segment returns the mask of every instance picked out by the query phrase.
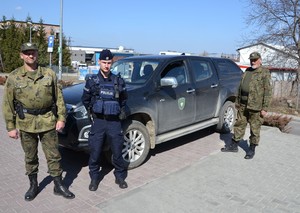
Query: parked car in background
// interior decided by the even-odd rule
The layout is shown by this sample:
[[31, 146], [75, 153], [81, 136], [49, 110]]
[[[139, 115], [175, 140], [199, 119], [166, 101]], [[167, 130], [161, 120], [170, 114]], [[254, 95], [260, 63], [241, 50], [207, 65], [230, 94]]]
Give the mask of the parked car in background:
[[[237, 89], [242, 74], [241, 70], [231, 59], [180, 55], [181, 56], [168, 55], [162, 56], [149, 55], [147, 56], [139, 56], [129, 57], [116, 61], [112, 66], [112, 73], [120, 73], [125, 80], [128, 92], [128, 118], [122, 123], [124, 132], [124, 142], [123, 157], [125, 161], [129, 162], [129, 169], [140, 166], [146, 158], [150, 149], [154, 149], [157, 144], [209, 127], [215, 126], [216, 130], [222, 132], [229, 132], [233, 127], [236, 117], [236, 113], [234, 105]], [[65, 101], [68, 115], [67, 116], [66, 126], [62, 134], [59, 135], [61, 145], [69, 148], [82, 150], [88, 147], [88, 138], [91, 125], [91, 121], [85, 108], [82, 104], [80, 99], [83, 91], [84, 83], [80, 83], [63, 89], [63, 94]]]

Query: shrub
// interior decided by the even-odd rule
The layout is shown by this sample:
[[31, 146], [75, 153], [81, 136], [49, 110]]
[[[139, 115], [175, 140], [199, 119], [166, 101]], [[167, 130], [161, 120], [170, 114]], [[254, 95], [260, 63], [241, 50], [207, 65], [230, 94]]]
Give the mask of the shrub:
[[287, 115], [282, 114], [273, 112], [269, 112], [264, 118], [264, 125], [277, 127], [283, 132], [288, 133], [290, 129], [287, 125], [292, 119], [292, 117]]
[[0, 76], [0, 85], [4, 85], [6, 81], [7, 77], [8, 76]]

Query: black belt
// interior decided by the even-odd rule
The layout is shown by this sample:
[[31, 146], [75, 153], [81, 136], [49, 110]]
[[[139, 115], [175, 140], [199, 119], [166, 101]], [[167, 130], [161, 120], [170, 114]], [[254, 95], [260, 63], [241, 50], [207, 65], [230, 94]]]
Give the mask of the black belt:
[[248, 96], [249, 94], [249, 92], [241, 91], [241, 96]]
[[244, 105], [247, 105], [247, 100], [240, 100], [240, 103]]
[[93, 117], [99, 119], [107, 120], [112, 121], [117, 121], [119, 120], [119, 116], [115, 115], [106, 115], [97, 113], [93, 113]]
[[25, 108], [24, 107], [23, 112], [26, 113], [34, 115], [41, 115], [45, 114], [50, 111], [52, 110], [52, 105], [51, 107], [40, 109], [29, 109]]

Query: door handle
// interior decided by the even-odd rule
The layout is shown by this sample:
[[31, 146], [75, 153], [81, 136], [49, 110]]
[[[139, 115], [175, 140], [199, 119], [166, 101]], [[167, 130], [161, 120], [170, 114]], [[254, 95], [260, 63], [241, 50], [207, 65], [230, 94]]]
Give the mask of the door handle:
[[218, 84], [212, 84], [211, 87], [212, 88], [218, 87]]
[[185, 92], [190, 93], [191, 93], [195, 92], [195, 89], [189, 89]]

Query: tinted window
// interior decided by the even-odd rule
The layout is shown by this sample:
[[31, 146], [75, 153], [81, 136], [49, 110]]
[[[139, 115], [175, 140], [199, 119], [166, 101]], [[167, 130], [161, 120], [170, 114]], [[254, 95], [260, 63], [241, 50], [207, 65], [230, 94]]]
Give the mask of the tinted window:
[[201, 60], [191, 60], [191, 65], [194, 73], [195, 79], [195, 81], [201, 81], [210, 78], [212, 75], [213, 74], [211, 64], [209, 61], [203, 60], [199, 59]]
[[242, 71], [241, 70], [233, 61], [225, 59], [214, 59], [215, 62], [219, 70], [219, 72], [220, 78], [224, 77], [228, 75], [240, 75]]
[[185, 65], [183, 61], [178, 61], [170, 64], [165, 68], [161, 75], [161, 78], [166, 77], [175, 77], [177, 79], [178, 85], [187, 83], [188, 82], [187, 78], [187, 74]]

